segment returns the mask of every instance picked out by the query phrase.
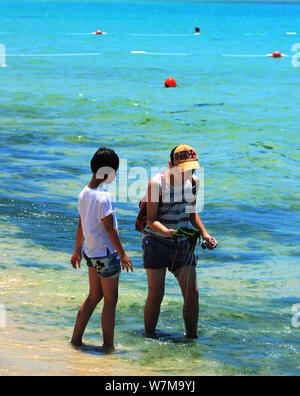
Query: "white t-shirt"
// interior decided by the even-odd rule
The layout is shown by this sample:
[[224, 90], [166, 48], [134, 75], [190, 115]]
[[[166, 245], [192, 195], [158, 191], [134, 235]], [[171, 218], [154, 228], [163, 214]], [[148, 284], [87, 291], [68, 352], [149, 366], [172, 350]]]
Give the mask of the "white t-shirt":
[[85, 241], [84, 242], [84, 253], [90, 258], [107, 257], [107, 248], [110, 252], [113, 255], [116, 251], [106, 232], [102, 219], [113, 213], [114, 223], [117, 229], [118, 228], [113, 199], [111, 194], [103, 188], [99, 187], [95, 189], [85, 187], [80, 194], [78, 200], [78, 204], [79, 214], [81, 218], [83, 233]]

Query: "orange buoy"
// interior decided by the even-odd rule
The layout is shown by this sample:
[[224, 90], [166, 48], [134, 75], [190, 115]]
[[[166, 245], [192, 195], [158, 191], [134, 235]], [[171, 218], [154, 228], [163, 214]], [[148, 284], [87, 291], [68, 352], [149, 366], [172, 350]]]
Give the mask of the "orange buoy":
[[279, 51], [275, 51], [273, 54], [273, 58], [281, 58], [282, 56], [281, 52]]
[[97, 30], [96, 33], [97, 35], [101, 35], [104, 33], [100, 30]]
[[170, 88], [174, 88], [178, 85], [177, 84], [175, 79], [170, 77], [171, 78], [167, 78], [165, 81], [165, 87]]

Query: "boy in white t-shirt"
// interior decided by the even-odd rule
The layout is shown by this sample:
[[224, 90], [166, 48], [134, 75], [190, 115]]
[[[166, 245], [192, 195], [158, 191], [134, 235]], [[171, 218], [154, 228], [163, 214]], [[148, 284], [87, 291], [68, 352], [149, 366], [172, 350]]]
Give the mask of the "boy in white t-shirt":
[[102, 147], [95, 154], [91, 162], [91, 167], [93, 174], [90, 184], [83, 189], [79, 196], [78, 202], [79, 216], [79, 223], [76, 238], [75, 251], [70, 261], [74, 269], [80, 266], [82, 258], [82, 245], [84, 240], [83, 254], [87, 262], [89, 269], [90, 292], [88, 297], [79, 310], [71, 342], [75, 346], [81, 346], [83, 335], [90, 318], [99, 302], [104, 298], [104, 303], [102, 315], [103, 349], [108, 350], [114, 350], [114, 335], [115, 315], [118, 296], [118, 287], [121, 268], [126, 271], [133, 270], [132, 264], [123, 247], [118, 234], [118, 228], [112, 195], [102, 187], [104, 182], [111, 184], [119, 167], [119, 159], [116, 153], [112, 150]]

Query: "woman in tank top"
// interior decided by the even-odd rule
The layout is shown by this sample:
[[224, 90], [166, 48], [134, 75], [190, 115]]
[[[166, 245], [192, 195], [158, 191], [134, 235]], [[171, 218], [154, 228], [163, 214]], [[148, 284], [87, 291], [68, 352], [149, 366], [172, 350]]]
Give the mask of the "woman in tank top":
[[184, 307], [183, 312], [187, 338], [197, 338], [197, 331], [199, 311], [196, 271], [197, 258], [191, 250], [188, 240], [183, 238], [176, 243], [171, 234], [180, 228], [189, 228], [190, 224], [196, 229], [200, 229], [203, 239], [208, 242], [210, 251], [217, 246], [217, 240], [208, 234], [196, 210], [196, 197], [199, 184], [199, 179], [194, 175], [194, 171], [200, 168], [196, 151], [190, 146], [183, 144], [172, 149], [169, 164], [169, 170], [155, 176], [149, 183], [147, 195], [147, 225], [143, 234], [143, 261], [147, 272], [148, 284], [148, 297], [145, 307], [144, 318], [146, 335], [150, 336], [154, 335], [160, 312], [160, 307], [164, 296], [166, 269], [172, 272], [178, 281], [184, 298]]

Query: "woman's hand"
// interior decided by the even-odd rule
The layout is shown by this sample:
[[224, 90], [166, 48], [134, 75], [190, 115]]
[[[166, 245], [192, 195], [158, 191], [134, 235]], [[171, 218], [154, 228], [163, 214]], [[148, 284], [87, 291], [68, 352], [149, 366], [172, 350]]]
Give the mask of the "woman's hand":
[[206, 233], [202, 236], [203, 238], [203, 240], [208, 242], [209, 243], [208, 250], [212, 250], [216, 248], [218, 244], [217, 240], [213, 237], [211, 236], [207, 233]]
[[162, 233], [164, 234], [164, 235], [170, 238], [174, 237], [173, 236], [172, 234], [176, 232], [176, 230], [172, 229], [168, 229]]

